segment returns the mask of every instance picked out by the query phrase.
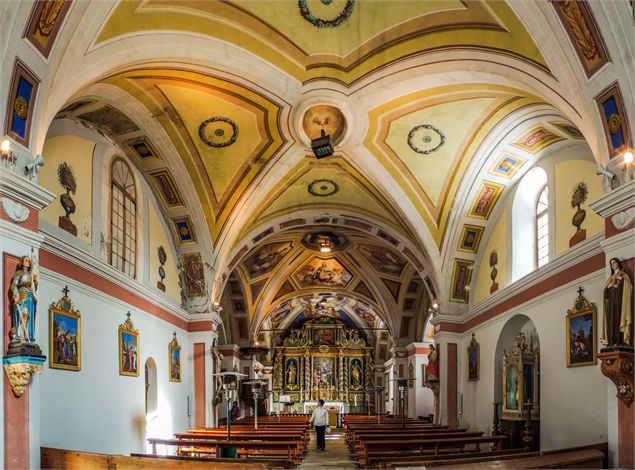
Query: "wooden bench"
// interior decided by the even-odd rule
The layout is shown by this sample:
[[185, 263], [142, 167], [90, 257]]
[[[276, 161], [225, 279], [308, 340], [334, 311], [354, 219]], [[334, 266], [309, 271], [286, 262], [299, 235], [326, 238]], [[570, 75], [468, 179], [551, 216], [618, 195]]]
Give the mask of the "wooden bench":
[[481, 444], [494, 444], [497, 450], [502, 450], [502, 445], [507, 436], [497, 436], [451, 437], [453, 438], [441, 437], [409, 439], [407, 436], [400, 439], [392, 439], [372, 441], [372, 448], [363, 443], [357, 450], [357, 454], [359, 465], [363, 467], [371, 466], [375, 462], [374, 457], [379, 457], [403, 455], [419, 455], [424, 456], [427, 454], [438, 455], [442, 453], [477, 452], [481, 452]]
[[[250, 440], [246, 441], [213, 439], [171, 439], [147, 438], [152, 447], [152, 454], [157, 455], [157, 445], [172, 446], [177, 448], [177, 455], [211, 455], [218, 458], [221, 453], [221, 449], [233, 448], [237, 451], [250, 451], [254, 455], [264, 455], [262, 451], [271, 451], [266, 453], [267, 458], [277, 458], [287, 460], [299, 465], [303, 453], [301, 447], [300, 442], [291, 440], [281, 441], [266, 441], [262, 440], [256, 441]], [[242, 455], [249, 455], [249, 452], [243, 452]]]
[[63, 469], [74, 470], [97, 469], [111, 470], [116, 469], [141, 469], [150, 468], [164, 470], [184, 470], [196, 467], [206, 470], [215, 470], [266, 469], [277, 468], [264, 460], [211, 459], [189, 458], [182, 458], [171, 456], [163, 456], [139, 454], [134, 454], [130, 456], [103, 454], [45, 447], [41, 447], [41, 453], [40, 468], [45, 469]]
[[469, 437], [483, 437], [483, 431], [477, 431], [469, 432], [465, 430], [459, 431], [444, 430], [444, 432], [436, 433], [395, 433], [373, 434], [369, 435], [365, 434], [361, 434], [347, 442], [352, 454], [356, 454], [360, 452], [365, 445], [368, 449], [373, 448], [375, 442], [387, 440], [404, 440], [427, 439], [445, 439]]
[[[555, 453], [547, 453], [542, 455], [532, 456], [526, 456], [514, 458], [491, 460], [487, 462], [479, 462], [478, 469], [504, 470], [541, 468], [539, 469], [562, 468], [589, 469], [599, 469], [603, 468], [604, 453], [596, 449], [588, 449], [586, 450], [567, 451]], [[427, 468], [441, 468], [445, 470], [466, 470], [474, 468], [474, 462], [464, 463], [445, 462], [443, 463], [433, 464]]]
[[391, 469], [397, 467], [425, 467], [449, 461], [459, 463], [475, 463], [488, 461], [498, 459], [515, 458], [532, 455], [539, 455], [539, 452], [532, 453], [525, 449], [508, 449], [497, 451], [485, 451], [477, 454], [471, 453], [454, 453], [439, 455], [429, 455], [424, 457], [413, 455], [379, 456], [374, 456], [374, 462], [379, 468], [386, 469]]

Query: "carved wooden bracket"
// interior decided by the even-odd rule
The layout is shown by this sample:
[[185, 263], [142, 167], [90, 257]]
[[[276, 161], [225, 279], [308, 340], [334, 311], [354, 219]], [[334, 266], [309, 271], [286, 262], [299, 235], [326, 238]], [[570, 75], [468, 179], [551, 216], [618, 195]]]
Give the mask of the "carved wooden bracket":
[[634, 389], [634, 380], [633, 376], [634, 372], [633, 362], [635, 353], [622, 350], [606, 351], [597, 355], [601, 362], [601, 370], [604, 375], [613, 381], [617, 389], [617, 396], [628, 408], [633, 401]]
[[[18, 357], [11, 357], [10, 360], [4, 359], [3, 362], [4, 369], [14, 394], [18, 398], [22, 396], [26, 388], [30, 383], [33, 374], [41, 374], [43, 367], [44, 357], [41, 359], [33, 359], [29, 357]], [[18, 360], [26, 358], [24, 361]]]

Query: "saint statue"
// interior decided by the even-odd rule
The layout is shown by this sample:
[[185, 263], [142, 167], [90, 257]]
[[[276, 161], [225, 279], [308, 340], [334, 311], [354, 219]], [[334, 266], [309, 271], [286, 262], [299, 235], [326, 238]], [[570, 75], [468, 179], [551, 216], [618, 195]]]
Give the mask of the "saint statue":
[[438, 368], [438, 352], [434, 345], [435, 344], [430, 344], [430, 352], [428, 356], [427, 380], [432, 381], [439, 381]]
[[287, 384], [296, 384], [297, 376], [297, 368], [295, 364], [296, 363], [291, 362], [288, 366], [287, 373]]
[[11, 292], [14, 302], [12, 312], [12, 343], [35, 343], [35, 324], [37, 305], [37, 290], [39, 279], [39, 272], [35, 258], [33, 258], [33, 263], [29, 256], [23, 256], [17, 269], [13, 277], [11, 285]]
[[606, 283], [604, 290], [604, 301], [603, 324], [601, 335], [601, 343], [607, 346], [631, 345], [632, 309], [632, 293], [633, 287], [630, 279], [628, 275], [624, 270], [622, 263], [617, 257], [610, 260], [611, 274]]

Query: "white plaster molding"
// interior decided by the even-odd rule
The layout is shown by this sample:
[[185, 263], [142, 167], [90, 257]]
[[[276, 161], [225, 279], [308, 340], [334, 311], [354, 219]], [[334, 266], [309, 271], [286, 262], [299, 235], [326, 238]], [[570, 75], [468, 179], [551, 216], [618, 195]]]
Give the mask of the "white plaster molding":
[[[557, 288], [541, 294], [502, 313], [480, 323], [473, 328], [465, 331], [460, 335], [468, 339], [471, 333], [499, 322], [503, 324], [512, 317], [517, 314], [517, 312], [534, 308], [540, 309], [545, 303], [559, 296], [564, 292], [571, 289], [574, 290], [578, 286], [585, 285], [596, 282], [603, 283], [605, 278], [604, 270], [600, 270], [578, 278], [571, 281]], [[572, 292], [572, 299], [575, 295]]]
[[457, 320], [451, 321], [449, 317], [444, 317], [443, 321], [455, 323], [463, 323], [468, 320], [477, 316], [511, 297], [521, 291], [521, 286], [523, 291], [532, 287], [544, 280], [569, 269], [575, 265], [598, 254], [603, 253], [603, 244], [602, 240], [604, 235], [600, 233], [568, 250], [564, 253], [546, 265], [519, 279], [513, 283], [497, 291], [469, 310], [468, 314]]
[[128, 310], [134, 313], [137, 312], [141, 313], [147, 317], [148, 321], [155, 321], [161, 324], [178, 330], [188, 335], [188, 331], [180, 328], [168, 321], [160, 318], [146, 311], [108, 294], [98, 289], [89, 286], [81, 282], [58, 273], [48, 268], [40, 267], [41, 279], [48, 282], [62, 286], [68, 286], [71, 292], [79, 292], [91, 298], [102, 302], [115, 308], [123, 311]]
[[22, 223], [28, 219], [30, 213], [29, 208], [25, 206], [16, 202], [11, 199], [5, 197], [1, 197], [0, 201], [4, 210], [10, 219], [18, 223]]
[[635, 180], [623, 185], [592, 202], [589, 205], [597, 214], [604, 218], [625, 210], [635, 205]]
[[56, 197], [56, 195], [26, 178], [0, 167], [0, 195], [8, 196], [17, 201], [32, 207], [38, 211], [49, 205]]
[[635, 251], [635, 228], [627, 230], [600, 242], [602, 247], [607, 256], [607, 259], [616, 256], [622, 258], [632, 258]]
[[621, 230], [627, 227], [635, 218], [635, 207], [631, 207], [626, 210], [618, 213], [612, 216], [611, 219], [612, 222], [615, 227]]
[[44, 236], [39, 233], [24, 228], [4, 220], [0, 220], [0, 239], [7, 238], [27, 245], [36, 249], [40, 248], [44, 240]]
[[178, 317], [186, 321], [196, 321], [208, 319], [200, 315], [193, 315], [186, 311], [181, 307], [152, 291], [142, 284], [99, 259], [75, 247], [60, 239], [54, 234], [42, 231], [45, 236], [42, 248], [75, 264], [94, 273], [99, 276], [125, 289], [135, 293], [156, 305], [172, 313]]

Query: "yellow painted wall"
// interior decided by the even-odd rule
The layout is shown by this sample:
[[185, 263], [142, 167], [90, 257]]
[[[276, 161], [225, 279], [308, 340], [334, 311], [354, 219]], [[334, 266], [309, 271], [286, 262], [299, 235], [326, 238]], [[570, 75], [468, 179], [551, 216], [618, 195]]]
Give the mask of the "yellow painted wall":
[[165, 293], [180, 302], [180, 294], [176, 264], [173, 254], [173, 244], [170, 235], [166, 230], [161, 222], [162, 217], [152, 203], [148, 202], [149, 211], [149, 215], [148, 219], [149, 223], [149, 282], [151, 286], [156, 287], [157, 283], [160, 279], [159, 272], [158, 272], [160, 264], [158, 256], [158, 247], [162, 245], [167, 255], [167, 260], [164, 266], [166, 276], [163, 282], [166, 288]]
[[67, 191], [58, 183], [57, 170], [60, 164], [65, 162], [72, 168], [77, 187], [76, 193], [71, 196], [76, 205], [76, 212], [70, 216], [71, 220], [77, 228], [77, 237], [91, 245], [92, 229], [92, 174], [94, 142], [74, 136], [66, 135], [46, 139], [42, 153], [45, 159], [45, 165], [40, 173], [39, 182], [42, 186], [56, 194], [58, 198], [40, 212], [40, 218], [57, 227], [60, 216], [66, 215], [58, 197]]
[[490, 287], [492, 283], [490, 276], [491, 270], [489, 263], [490, 252], [495, 249], [498, 255], [498, 264], [496, 265], [498, 272], [496, 280], [499, 286], [499, 290], [508, 285], [509, 281], [506, 267], [507, 263], [508, 239], [508, 207], [501, 214], [486, 245], [479, 249], [479, 256], [482, 260], [475, 280], [473, 302], [475, 304], [486, 298], [490, 295]]
[[600, 175], [596, 175], [596, 164], [586, 160], [568, 160], [555, 165], [554, 169], [555, 183], [555, 195], [556, 215], [555, 219], [556, 239], [555, 251], [557, 256], [569, 249], [569, 241], [577, 229], [572, 225], [571, 220], [577, 209], [571, 207], [571, 198], [574, 188], [580, 181], [584, 181], [587, 185], [589, 192], [586, 202], [580, 206], [586, 210], [586, 217], [581, 227], [586, 230], [587, 239], [604, 230], [604, 220], [588, 207], [589, 203], [600, 197], [603, 193]]

